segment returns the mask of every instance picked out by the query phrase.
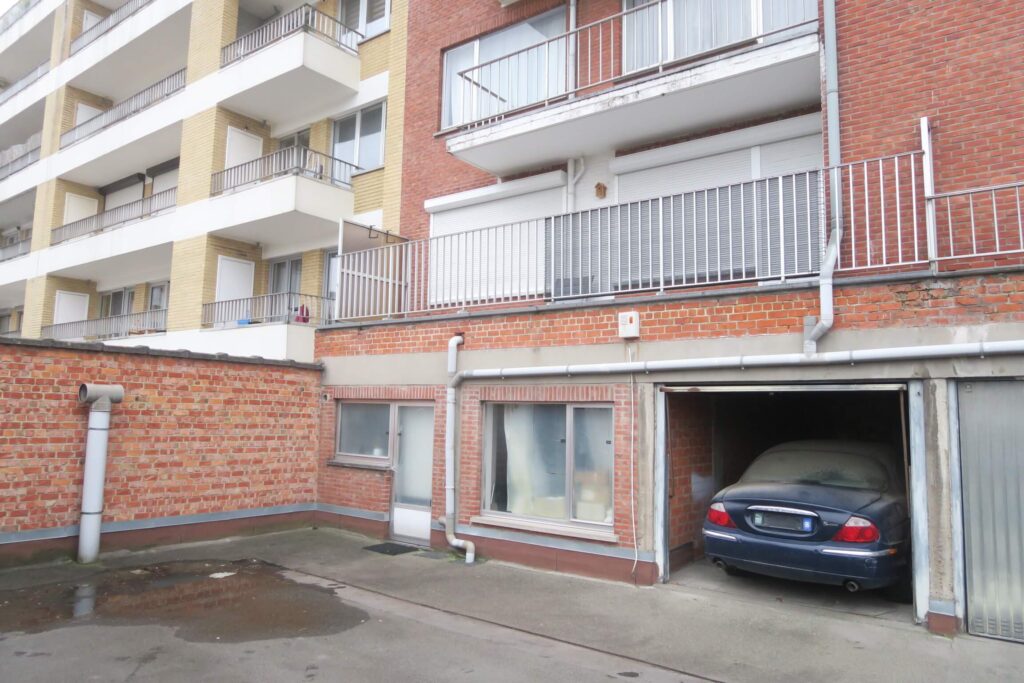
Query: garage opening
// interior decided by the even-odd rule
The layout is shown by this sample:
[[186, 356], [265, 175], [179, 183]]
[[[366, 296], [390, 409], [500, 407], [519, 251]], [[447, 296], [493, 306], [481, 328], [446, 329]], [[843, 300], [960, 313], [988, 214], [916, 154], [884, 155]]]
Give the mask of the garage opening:
[[[907, 495], [907, 400], [903, 385], [853, 385], [696, 386], [666, 387], [667, 520], [666, 539], [672, 583], [738, 593], [747, 597], [799, 602], [879, 616], [911, 620], [909, 570], [901, 588], [851, 591], [840, 582], [830, 585], [741, 571], [728, 575], [710, 563], [701, 529], [713, 495], [738, 481], [757, 457], [770, 448], [793, 442], [860, 443], [878, 444], [893, 455], [894, 487], [902, 497]], [[849, 488], [825, 486], [819, 503], [839, 509], [855, 503], [843, 499]], [[803, 521], [829, 535], [840, 514], [823, 515]], [[905, 497], [902, 515], [907, 519], [905, 557], [909, 564], [909, 506]], [[745, 520], [751, 524], [761, 524], [766, 513]], [[798, 496], [789, 500], [792, 508], [804, 509]], [[777, 534], [783, 542], [794, 539], [783, 531]]]

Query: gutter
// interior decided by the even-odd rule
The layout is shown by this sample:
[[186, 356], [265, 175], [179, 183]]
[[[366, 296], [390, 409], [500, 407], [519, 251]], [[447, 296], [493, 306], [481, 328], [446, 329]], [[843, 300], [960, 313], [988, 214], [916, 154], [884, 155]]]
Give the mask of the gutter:
[[466, 550], [465, 560], [467, 564], [473, 564], [475, 557], [475, 543], [456, 538], [455, 467], [455, 431], [457, 404], [457, 356], [458, 348], [465, 339], [460, 335], [456, 335], [449, 339], [448, 348], [447, 369], [450, 380], [446, 393], [445, 428], [444, 439], [445, 465], [445, 516], [439, 521], [443, 527], [448, 544], [453, 547]]

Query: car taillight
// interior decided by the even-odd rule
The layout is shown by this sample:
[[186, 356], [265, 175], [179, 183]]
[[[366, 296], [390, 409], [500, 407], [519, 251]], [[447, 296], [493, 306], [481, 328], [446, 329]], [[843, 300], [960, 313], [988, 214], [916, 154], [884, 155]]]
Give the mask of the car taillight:
[[832, 540], [836, 541], [854, 543], [869, 543], [877, 541], [880, 537], [880, 533], [877, 527], [869, 520], [860, 517], [852, 516], [845, 524], [835, 535]]
[[734, 527], [736, 526], [726, 510], [723, 503], [717, 502], [710, 505], [707, 515], [707, 520], [713, 524], [725, 527]]

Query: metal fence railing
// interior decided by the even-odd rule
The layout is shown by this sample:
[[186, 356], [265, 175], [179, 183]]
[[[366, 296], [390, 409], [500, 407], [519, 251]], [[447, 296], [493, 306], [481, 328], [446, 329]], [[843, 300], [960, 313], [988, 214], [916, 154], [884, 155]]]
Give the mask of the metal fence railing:
[[153, 1], [154, 0], [129, 0], [114, 10], [107, 16], [72, 40], [70, 47], [70, 54], [74, 54], [106, 33]]
[[184, 88], [186, 71], [182, 69], [177, 72], [118, 103], [109, 109], [81, 123], [61, 135], [60, 144], [62, 148], [77, 142], [136, 114]]
[[116, 316], [76, 321], [43, 326], [41, 336], [45, 338], [59, 340], [96, 340], [120, 338], [135, 335], [160, 333], [166, 331], [167, 309], [158, 309]]
[[305, 147], [295, 146], [284, 148], [253, 160], [214, 173], [211, 179], [211, 193], [215, 195], [254, 183], [286, 175], [297, 175], [340, 186], [350, 186], [352, 174], [360, 169], [346, 162], [312, 150]]
[[451, 128], [486, 122], [519, 110], [543, 104], [583, 91], [614, 84], [620, 78], [663, 69], [680, 62], [787, 37], [800, 28], [812, 33], [817, 16], [817, 0], [657, 0], [632, 7], [622, 12], [455, 73], [444, 88], [443, 128]]
[[40, 159], [40, 148], [38, 146], [13, 159], [5, 163], [0, 163], [0, 180], [4, 179], [11, 175], [20, 171], [34, 163]]
[[54, 229], [51, 236], [51, 244], [57, 244], [78, 237], [119, 227], [131, 221], [139, 220], [176, 207], [177, 188], [171, 188], [161, 192], [73, 222]]
[[0, 91], [0, 106], [18, 93], [24, 90], [38, 80], [50, 70], [50, 63], [48, 59], [20, 78], [16, 81]]
[[31, 231], [29, 230], [15, 242], [0, 247], [0, 262], [12, 259], [29, 253], [31, 249]]
[[0, 18], [0, 35], [20, 19], [39, 3], [42, 0], [18, 0], [15, 4], [8, 9]]
[[1024, 213], [1022, 209], [1021, 196], [1024, 192], [1024, 181], [933, 195], [936, 217], [936, 258], [942, 260], [965, 257], [986, 256], [1024, 252]]
[[0, 331], [0, 338], [17, 338], [21, 336], [21, 328], [16, 328], [14, 329]]
[[221, 66], [226, 66], [286, 37], [300, 31], [309, 32], [351, 52], [356, 53], [358, 44], [363, 36], [357, 31], [346, 26], [333, 17], [316, 9], [312, 5], [304, 4], [293, 10], [271, 20], [223, 47], [221, 51]]
[[476, 230], [342, 254], [340, 261], [340, 319], [351, 319], [534, 300], [552, 300], [653, 291], [711, 284], [780, 279], [816, 275], [820, 268], [825, 234], [823, 172], [813, 170]]
[[333, 308], [333, 299], [320, 296], [287, 292], [245, 298], [205, 303], [202, 310], [202, 326], [207, 327], [231, 327], [265, 323], [277, 323], [322, 325], [330, 320]]

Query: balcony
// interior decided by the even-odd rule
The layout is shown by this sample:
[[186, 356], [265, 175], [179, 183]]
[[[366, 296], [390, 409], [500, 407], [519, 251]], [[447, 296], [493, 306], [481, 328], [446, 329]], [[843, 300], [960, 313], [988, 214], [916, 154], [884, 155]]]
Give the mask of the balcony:
[[2, 105], [14, 96], [27, 88], [49, 72], [50, 68], [50, 61], [49, 58], [23, 75], [19, 79], [0, 91], [0, 105]]
[[251, 161], [215, 173], [211, 180], [211, 194], [217, 195], [256, 183], [288, 175], [299, 176], [342, 187], [351, 188], [352, 173], [361, 170], [356, 166], [304, 147], [295, 146], [282, 149]]
[[122, 227], [130, 222], [144, 219], [176, 208], [177, 188], [169, 189], [98, 214], [81, 219], [54, 229], [51, 238], [51, 244], [58, 244], [79, 237]]
[[105, 111], [62, 134], [60, 140], [61, 149], [71, 145], [132, 116], [176, 93], [185, 87], [186, 70], [182, 69], [122, 101]]
[[701, 5], [680, 0], [659, 0], [628, 10], [498, 58], [459, 71], [445, 84], [444, 129], [454, 133], [446, 142], [449, 153], [499, 177], [589, 154], [621, 149], [820, 103], [820, 76], [816, 1], [804, 0], [795, 3], [772, 0], [722, 0], [706, 13], [697, 12]]
[[4, 331], [0, 331], [0, 338], [20, 338], [21, 334], [20, 328], [16, 328], [18, 329], [13, 329]]
[[38, 143], [38, 134], [30, 140], [30, 144], [24, 145], [17, 145], [0, 153], [0, 181], [26, 168], [40, 159], [40, 147]]
[[287, 13], [262, 25], [222, 48], [221, 55], [221, 67], [226, 66], [287, 37], [300, 32], [311, 33], [356, 55], [362, 35], [357, 31], [346, 26], [332, 17], [316, 9], [311, 5], [303, 5]]
[[74, 55], [86, 46], [90, 44], [154, 0], [129, 0], [93, 26], [72, 40], [70, 47], [70, 54]]
[[0, 33], [3, 33], [32, 9], [39, 4], [40, 0], [18, 0], [15, 4], [8, 9], [0, 18]]
[[28, 254], [31, 249], [31, 232], [29, 229], [24, 237], [22, 237], [17, 241], [0, 247], [0, 262], [6, 261], [12, 259]]
[[287, 292], [239, 299], [213, 302], [204, 304], [202, 314], [202, 327], [228, 328], [271, 323], [309, 325], [316, 326], [323, 325], [332, 318], [333, 299], [320, 296]]
[[42, 327], [42, 337], [55, 340], [96, 341], [129, 337], [135, 335], [146, 335], [166, 332], [166, 309], [146, 311], [124, 315], [62, 323]]

